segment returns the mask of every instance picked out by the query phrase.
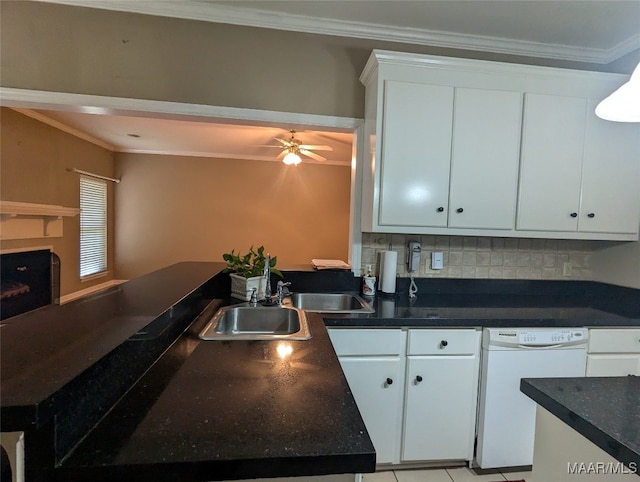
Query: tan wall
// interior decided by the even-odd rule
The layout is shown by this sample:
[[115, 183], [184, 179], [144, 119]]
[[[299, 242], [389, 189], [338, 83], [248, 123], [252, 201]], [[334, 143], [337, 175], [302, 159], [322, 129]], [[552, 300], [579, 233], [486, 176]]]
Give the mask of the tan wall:
[[7, 87], [147, 99], [362, 118], [364, 113], [364, 90], [358, 79], [370, 53], [374, 48], [534, 64], [630, 73], [638, 61], [638, 51], [610, 65], [587, 64], [367, 40], [351, 39], [152, 16], [36, 2], [3, 0], [0, 4], [0, 64], [2, 85]]
[[[79, 175], [65, 170], [73, 167], [108, 176], [113, 176], [114, 162], [113, 153], [7, 108], [1, 108], [0, 117], [2, 135], [0, 139], [0, 196], [2, 200], [58, 205], [79, 208]], [[108, 261], [111, 272], [109, 276], [90, 281], [81, 282], [79, 275], [79, 216], [64, 218], [63, 237], [22, 240], [8, 240], [0, 242], [0, 249], [7, 250], [35, 247], [53, 247], [53, 251], [61, 257], [61, 294], [64, 295], [113, 279], [114, 253], [113, 233], [114, 229], [113, 202], [113, 185], [109, 184], [108, 198], [110, 203]]]
[[593, 254], [592, 261], [594, 280], [604, 282], [640, 289], [640, 242], [633, 242], [631, 243], [609, 243], [610, 245]]
[[222, 254], [233, 249], [246, 252], [251, 245], [263, 245], [273, 255], [278, 256], [278, 267], [285, 267], [303, 263], [309, 265], [312, 258], [348, 259], [350, 168], [345, 166], [303, 164], [293, 167], [274, 162], [131, 154], [116, 154], [116, 170], [122, 181], [116, 188], [116, 273], [118, 278], [131, 279], [179, 261], [222, 261]]

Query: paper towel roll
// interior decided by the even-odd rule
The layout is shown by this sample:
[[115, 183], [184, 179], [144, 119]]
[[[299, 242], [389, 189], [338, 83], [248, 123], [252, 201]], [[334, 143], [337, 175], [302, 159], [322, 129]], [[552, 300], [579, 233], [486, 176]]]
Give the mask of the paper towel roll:
[[381, 292], [391, 294], [395, 293], [396, 289], [397, 254], [395, 251], [382, 251], [380, 254], [380, 265], [379, 288]]

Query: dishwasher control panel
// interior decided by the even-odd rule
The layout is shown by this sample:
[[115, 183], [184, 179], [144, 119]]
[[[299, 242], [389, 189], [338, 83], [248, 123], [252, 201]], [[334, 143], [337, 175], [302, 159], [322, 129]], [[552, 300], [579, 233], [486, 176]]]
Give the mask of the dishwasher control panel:
[[565, 346], [586, 344], [588, 337], [588, 333], [587, 329], [581, 328], [503, 328], [485, 328], [483, 339], [483, 347], [488, 349], [488, 346], [513, 348], [524, 347]]
[[547, 345], [571, 342], [577, 340], [582, 341], [584, 337], [582, 332], [577, 330], [575, 331], [557, 331], [521, 331], [519, 334], [518, 340], [520, 344], [530, 344], [528, 345], [542, 344]]

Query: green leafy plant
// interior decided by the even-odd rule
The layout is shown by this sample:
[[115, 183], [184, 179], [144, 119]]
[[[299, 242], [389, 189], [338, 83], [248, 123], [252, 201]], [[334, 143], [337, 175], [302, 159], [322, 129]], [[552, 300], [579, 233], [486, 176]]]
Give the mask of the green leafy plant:
[[[256, 252], [252, 245], [248, 253], [241, 255], [240, 253], [236, 254], [234, 249], [229, 253], [223, 254], [223, 258], [227, 265], [224, 272], [231, 272], [236, 273], [242, 277], [249, 278], [263, 275], [266, 263], [266, 258], [264, 252], [264, 246], [258, 247]], [[281, 277], [283, 276], [281, 272], [275, 268], [277, 261], [277, 256], [270, 257], [270, 263], [271, 273]]]

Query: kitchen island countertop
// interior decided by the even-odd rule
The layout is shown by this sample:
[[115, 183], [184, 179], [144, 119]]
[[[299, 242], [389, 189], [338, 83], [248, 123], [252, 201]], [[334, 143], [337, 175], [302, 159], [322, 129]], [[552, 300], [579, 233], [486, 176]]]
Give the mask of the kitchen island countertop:
[[628, 376], [624, 377], [539, 378], [535, 379], [522, 379], [520, 387], [522, 392], [590, 441], [616, 459], [629, 467], [640, 467], [640, 377]]

